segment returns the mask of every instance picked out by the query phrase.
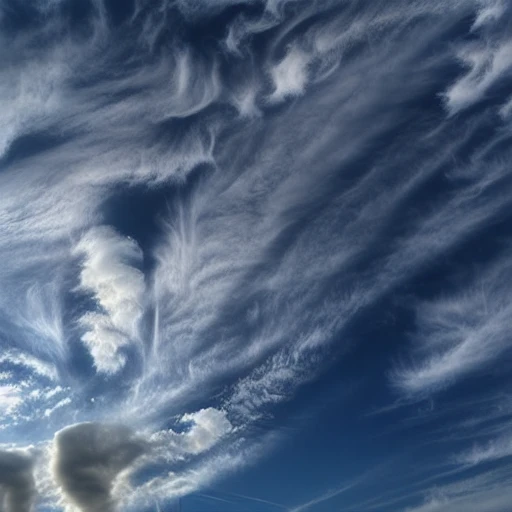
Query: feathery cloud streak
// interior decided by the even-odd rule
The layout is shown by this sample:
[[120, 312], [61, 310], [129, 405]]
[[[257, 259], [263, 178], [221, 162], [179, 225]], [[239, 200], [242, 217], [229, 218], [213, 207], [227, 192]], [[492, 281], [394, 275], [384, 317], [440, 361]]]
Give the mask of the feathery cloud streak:
[[[355, 344], [363, 344], [350, 328], [377, 304], [406, 287], [506, 217], [511, 205], [509, 95], [501, 92], [510, 81], [510, 10], [505, 2], [476, 0], [392, 2], [296, 1], [136, 2], [123, 10], [97, 0], [76, 11], [68, 1], [34, 2], [25, 11], [19, 1], [0, 2], [2, 44], [0, 165], [0, 327], [0, 409], [5, 415], [1, 434], [18, 449], [33, 442], [51, 452], [24, 467], [15, 483], [2, 483], [6, 500], [17, 500], [17, 488], [36, 480], [28, 501], [84, 510], [127, 508], [185, 494], [249, 462], [264, 449], [252, 429]], [[412, 362], [391, 369], [391, 386], [409, 400], [417, 400], [483, 373], [508, 350], [509, 268], [505, 251], [483, 262], [484, 272], [459, 287], [429, 298], [415, 297], [416, 330], [412, 335]]]

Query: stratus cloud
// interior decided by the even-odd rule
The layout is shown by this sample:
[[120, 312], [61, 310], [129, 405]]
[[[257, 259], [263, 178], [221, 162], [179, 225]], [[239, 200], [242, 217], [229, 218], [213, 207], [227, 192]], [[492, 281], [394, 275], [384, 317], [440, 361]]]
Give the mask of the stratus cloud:
[[[120, 503], [129, 504], [131, 499], [137, 499], [138, 494], [145, 493], [144, 488], [160, 487], [162, 478], [155, 478], [144, 484], [142, 491], [130, 484], [128, 477], [136, 470], [141, 470], [149, 464], [158, 462], [171, 463], [182, 460], [186, 457], [199, 455], [208, 451], [233, 429], [224, 411], [208, 408], [183, 415], [178, 421], [185, 426], [190, 425], [183, 433], [170, 430], [160, 431], [148, 436], [136, 433], [130, 429], [122, 426], [102, 423], [82, 423], [65, 428], [57, 433], [54, 440], [53, 455], [53, 472], [56, 484], [61, 490], [63, 503], [77, 506], [82, 512], [110, 512], [116, 510]], [[198, 488], [200, 484], [195, 470], [174, 474], [172, 485], [187, 492]]]
[[125, 355], [120, 351], [138, 337], [138, 323], [143, 313], [143, 307], [145, 286], [143, 273], [137, 268], [142, 263], [142, 253], [137, 243], [128, 237], [123, 237], [110, 227], [103, 226], [91, 229], [80, 241], [76, 249], [77, 253], [85, 256], [81, 273], [81, 289], [93, 293], [101, 312], [87, 312], [81, 319], [82, 324], [88, 329], [82, 339], [89, 349], [98, 372], [114, 373], [123, 367], [126, 361]]
[[34, 462], [32, 456], [25, 452], [18, 450], [11, 451], [0, 451], [0, 510], [7, 512], [30, 512], [36, 496], [36, 492], [33, 471]]
[[112, 425], [93, 423], [82, 423], [64, 429], [56, 434], [54, 442], [54, 454], [53, 469], [56, 482], [61, 489], [66, 500], [78, 507], [83, 512], [111, 512], [116, 510], [117, 500], [113, 492], [114, 486], [119, 484], [118, 479], [123, 478], [123, 472], [138, 458], [147, 450], [147, 443], [137, 436], [128, 428]]

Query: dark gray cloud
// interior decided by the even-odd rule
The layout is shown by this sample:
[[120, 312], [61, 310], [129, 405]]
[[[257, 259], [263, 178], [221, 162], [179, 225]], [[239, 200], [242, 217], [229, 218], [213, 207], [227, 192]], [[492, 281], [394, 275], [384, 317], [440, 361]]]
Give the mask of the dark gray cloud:
[[0, 451], [0, 511], [4, 512], [30, 512], [34, 503], [35, 497], [35, 484], [33, 474], [33, 457], [22, 452], [16, 451]]
[[55, 479], [68, 499], [85, 512], [109, 512], [115, 510], [116, 506], [112, 491], [116, 477], [133, 462], [146, 451], [147, 447], [146, 443], [134, 435], [130, 429], [121, 426], [92, 423], [82, 423], [67, 428], [57, 433], [55, 440], [55, 447], [56, 451], [54, 469]]

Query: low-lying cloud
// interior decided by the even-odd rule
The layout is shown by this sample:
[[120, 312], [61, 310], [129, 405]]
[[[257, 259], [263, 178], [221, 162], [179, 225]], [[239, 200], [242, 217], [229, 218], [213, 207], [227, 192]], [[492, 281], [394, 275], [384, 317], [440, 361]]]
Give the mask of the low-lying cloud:
[[33, 473], [34, 459], [30, 454], [18, 450], [6, 451], [1, 450], [0, 453], [0, 502], [1, 510], [5, 510], [5, 512], [30, 512], [35, 501], [36, 493], [35, 483]]
[[146, 442], [139, 438], [129, 428], [105, 424], [85, 423], [68, 427], [56, 434], [55, 439], [53, 468], [56, 482], [66, 498], [83, 512], [95, 512], [99, 511], [112, 512], [116, 510], [116, 498], [113, 493], [114, 488], [122, 474], [134, 461], [145, 453], [148, 447]]

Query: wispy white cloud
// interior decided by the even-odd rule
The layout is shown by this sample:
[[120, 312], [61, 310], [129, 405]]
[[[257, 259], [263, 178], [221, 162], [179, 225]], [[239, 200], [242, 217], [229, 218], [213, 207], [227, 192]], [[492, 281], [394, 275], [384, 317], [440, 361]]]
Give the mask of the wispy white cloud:
[[512, 41], [502, 41], [495, 47], [467, 47], [461, 50], [458, 56], [463, 65], [470, 69], [467, 73], [453, 84], [447, 91], [445, 96], [448, 109], [453, 114], [481, 100], [490, 88], [500, 80], [512, 74]]
[[459, 62], [466, 70], [447, 90], [443, 95], [449, 112], [452, 115], [488, 97], [492, 88], [512, 76], [511, 43], [507, 30], [502, 30], [503, 24], [509, 14], [509, 6], [501, 0], [481, 0], [476, 3], [477, 10], [471, 30], [473, 37], [457, 49], [457, 57]]
[[446, 510], [457, 512], [467, 511], [474, 512], [485, 510], [491, 512], [503, 512], [507, 510], [511, 498], [510, 485], [510, 472], [501, 470], [497, 470], [489, 473], [463, 479], [454, 483], [438, 486], [426, 492], [424, 503], [420, 505], [403, 509], [408, 512], [434, 512]]
[[4, 363], [8, 363], [11, 365], [20, 366], [26, 368], [43, 377], [53, 380], [57, 379], [57, 373], [54, 366], [43, 361], [41, 359], [28, 354], [15, 351], [7, 351], [0, 356], [0, 364]]
[[10, 415], [20, 404], [23, 400], [21, 394], [21, 390], [18, 386], [10, 385], [0, 385], [0, 408], [2, 412], [2, 415]]
[[503, 436], [490, 440], [484, 444], [476, 444], [469, 450], [456, 456], [455, 460], [461, 464], [466, 464], [471, 466], [498, 460], [512, 456], [512, 435], [503, 435]]
[[[64, 494], [57, 498], [88, 509], [156, 497], [181, 496], [257, 456], [246, 434], [250, 423], [293, 395], [299, 386], [319, 374], [342, 336], [344, 328], [357, 314], [511, 206], [504, 162], [489, 162], [484, 151], [471, 154], [473, 161], [447, 177], [458, 186], [457, 192], [443, 194], [438, 203], [396, 227], [396, 216], [471, 138], [476, 128], [465, 124], [462, 136], [444, 116], [420, 121], [409, 109], [413, 99], [432, 94], [433, 75], [453, 57], [448, 45], [429, 58], [432, 45], [465, 16], [475, 14], [474, 34], [501, 17], [499, 3], [433, 1], [376, 3], [355, 13], [347, 2], [337, 13], [336, 2], [315, 2], [301, 9], [286, 9], [290, 1], [268, 1], [258, 15], [241, 14], [225, 31], [219, 53], [204, 54], [183, 41], [162, 45], [171, 11], [180, 8], [190, 24], [238, 1], [162, 3], [153, 11], [141, 0], [128, 27], [111, 31], [105, 5], [97, 1], [87, 36], [61, 39], [2, 69], [0, 90], [5, 128], [0, 143], [0, 152], [6, 156], [0, 179], [0, 285], [1, 334], [15, 347], [1, 357], [5, 409], [23, 406], [10, 371], [28, 371], [34, 381], [25, 389], [35, 410], [54, 427], [90, 412], [77, 404], [90, 403], [93, 419], [123, 420], [146, 434], [95, 425], [71, 427], [56, 436], [56, 476]], [[507, 291], [490, 291], [503, 277], [490, 275], [486, 287], [487, 313], [481, 314], [478, 287], [452, 299], [419, 306], [420, 330], [444, 334], [436, 343], [425, 341], [416, 366], [403, 368], [394, 377], [400, 389], [413, 393], [434, 389], [481, 369], [504, 350]], [[172, 191], [158, 227], [163, 237], [142, 251], [138, 243], [106, 225], [105, 201], [132, 185]], [[460, 57], [472, 67], [446, 91], [447, 105], [452, 113], [478, 101], [508, 72], [508, 42], [500, 41], [494, 46], [463, 47]], [[107, 373], [114, 384], [92, 403], [86, 393], [101, 381], [82, 382], [71, 352], [78, 322], [86, 331], [82, 338], [99, 373]], [[144, 461], [158, 460], [150, 446], [156, 446], [169, 464], [179, 459], [184, 465], [133, 489], [126, 475]], [[16, 155], [12, 145], [19, 137], [44, 133], [56, 140], [34, 155]], [[223, 389], [223, 410], [209, 408], [183, 415], [196, 398], [207, 404]], [[227, 75], [224, 61], [244, 55], [243, 79]], [[132, 350], [141, 360], [136, 370], [118, 383], [116, 373], [125, 366]], [[65, 296], [88, 293], [96, 305], [84, 313]], [[391, 127], [401, 125], [406, 115], [407, 133], [380, 149]], [[260, 54], [251, 53], [252, 37], [267, 31], [270, 40]], [[99, 489], [96, 503], [83, 493], [83, 471]], [[87, 462], [78, 440], [82, 434], [91, 439], [92, 462]], [[373, 261], [367, 262], [385, 232], [391, 237]], [[162, 429], [163, 418], [180, 417], [178, 430]], [[51, 379], [62, 388], [55, 394], [38, 380]], [[466, 315], [474, 321], [472, 333], [459, 320]], [[19, 37], [15, 50], [36, 46]], [[293, 100], [268, 114], [271, 103]], [[495, 186], [502, 191], [491, 199], [485, 194]], [[206, 163], [210, 171], [201, 173], [196, 166]], [[129, 454], [120, 462], [115, 453]]]
[[480, 8], [478, 12], [472, 28], [476, 30], [486, 26], [486, 25], [491, 24], [501, 19], [506, 12], [506, 6], [504, 0], [480, 0]]
[[47, 417], [51, 416], [54, 412], [72, 403], [72, 402], [71, 398], [67, 397], [65, 398], [64, 398], [58, 402], [53, 406], [51, 408], [47, 408], [44, 412], [44, 416]]
[[[48, 122], [59, 103], [59, 92], [67, 75], [67, 71], [63, 55], [58, 55], [59, 51], [42, 61], [35, 55], [29, 56], [26, 60], [22, 59], [16, 63], [8, 61], [8, 66], [3, 66], [1, 74], [0, 99], [6, 107], [2, 109], [0, 120], [3, 127], [0, 137], [0, 157], [4, 156], [11, 144], [20, 134], [37, 128], [40, 123]], [[23, 55], [25, 51], [18, 41], [14, 41], [14, 46], [19, 48], [19, 52]]]
[[120, 505], [134, 508], [154, 505], [155, 500], [168, 500], [180, 497], [206, 487], [219, 478], [239, 469], [246, 464], [248, 459], [254, 460], [261, 456], [264, 439], [248, 447], [243, 445], [239, 442], [233, 443], [223, 452], [219, 452], [186, 469], [178, 471], [170, 471], [154, 478], [134, 489], [126, 485], [120, 485], [115, 489]]
[[506, 257], [496, 262], [493, 267], [467, 284], [457, 293], [450, 297], [444, 297], [436, 301], [419, 305], [417, 312], [418, 331], [415, 338], [416, 348], [412, 364], [397, 368], [393, 375], [393, 382], [406, 393], [420, 393], [435, 391], [461, 379], [473, 372], [481, 372], [508, 349], [508, 318], [510, 314], [510, 298], [507, 283], [511, 268]]
[[350, 490], [356, 486], [358, 482], [352, 482], [330, 490], [324, 493], [309, 501], [299, 505], [293, 508], [289, 509], [290, 512], [301, 512], [309, 509], [319, 504], [329, 500], [338, 496]]
[[4, 380], [0, 386], [0, 408], [2, 412], [2, 420], [0, 424], [0, 429], [5, 433], [15, 432], [17, 428], [38, 423], [41, 431], [49, 427], [49, 418], [56, 410], [69, 405], [72, 401], [69, 388], [46, 386], [37, 380], [37, 374], [23, 380], [16, 378], [15, 374], [10, 374], [8, 379]]

